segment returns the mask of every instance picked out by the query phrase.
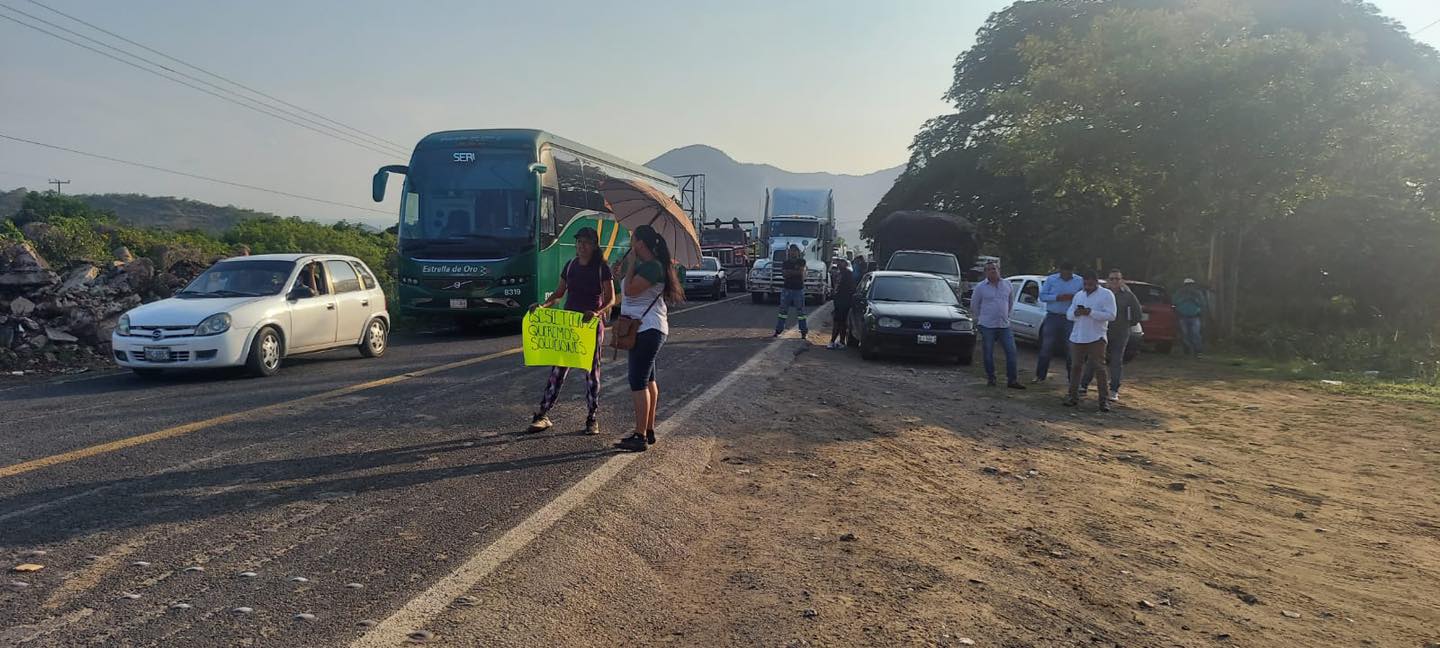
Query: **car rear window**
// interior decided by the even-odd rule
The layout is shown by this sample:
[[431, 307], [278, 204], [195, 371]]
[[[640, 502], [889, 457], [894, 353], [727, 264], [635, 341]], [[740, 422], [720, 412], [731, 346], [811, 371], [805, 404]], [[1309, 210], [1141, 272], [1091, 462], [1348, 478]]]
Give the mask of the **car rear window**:
[[944, 254], [896, 252], [891, 258], [887, 266], [886, 270], [922, 272], [952, 276], [958, 276], [960, 272], [958, 261], [953, 255]]
[[1170, 299], [1168, 293], [1163, 287], [1151, 285], [1141, 285], [1131, 284], [1130, 288], [1135, 293], [1142, 304], [1170, 304]]

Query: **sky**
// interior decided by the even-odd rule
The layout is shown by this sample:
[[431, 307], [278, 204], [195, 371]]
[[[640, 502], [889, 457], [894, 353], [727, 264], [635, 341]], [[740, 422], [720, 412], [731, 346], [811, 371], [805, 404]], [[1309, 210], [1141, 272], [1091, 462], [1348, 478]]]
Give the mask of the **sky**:
[[[39, 0], [47, 6], [408, 149], [428, 132], [457, 128], [538, 127], [640, 163], [689, 143], [713, 145], [741, 161], [767, 163], [789, 170], [862, 174], [903, 163], [912, 137], [925, 120], [948, 111], [941, 97], [951, 82], [955, 57], [973, 44], [975, 31], [1010, 0], [700, 0], [688, 2], [638, 0], [517, 2], [451, 0], [399, 3], [370, 0], [254, 0], [243, 3], [184, 2], [180, 0]], [[381, 165], [406, 163], [406, 155], [368, 150], [250, 111], [0, 18], [0, 134], [373, 209], [380, 213], [317, 203], [138, 169], [0, 139], [0, 189], [44, 187], [47, 178], [68, 178], [67, 193], [123, 192], [181, 196], [320, 220], [350, 219], [382, 224], [393, 222], [394, 198], [379, 206], [369, 200], [370, 175]], [[1440, 19], [1440, 5], [1431, 0], [1379, 0], [1375, 5], [1413, 30]], [[97, 38], [104, 36], [25, 0], [0, 0], [0, 13], [39, 24], [18, 10]], [[1420, 36], [1440, 48], [1439, 24]]]

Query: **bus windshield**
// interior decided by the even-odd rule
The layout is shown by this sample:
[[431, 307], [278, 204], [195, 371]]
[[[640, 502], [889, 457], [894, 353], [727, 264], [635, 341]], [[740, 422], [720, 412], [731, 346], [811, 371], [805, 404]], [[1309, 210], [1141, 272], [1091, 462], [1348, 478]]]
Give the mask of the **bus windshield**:
[[463, 150], [442, 148], [416, 151], [408, 175], [399, 233], [402, 252], [444, 258], [460, 258], [468, 256], [509, 257], [534, 245], [535, 229], [533, 193], [535, 179], [528, 169], [533, 154], [516, 150]]

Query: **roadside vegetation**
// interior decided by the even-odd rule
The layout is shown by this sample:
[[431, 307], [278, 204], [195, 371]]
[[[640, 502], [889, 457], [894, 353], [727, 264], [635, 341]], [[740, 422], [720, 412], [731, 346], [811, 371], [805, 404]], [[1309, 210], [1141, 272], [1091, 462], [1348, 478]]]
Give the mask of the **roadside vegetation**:
[[168, 227], [146, 227], [124, 224], [113, 211], [95, 208], [81, 198], [31, 191], [25, 195], [19, 210], [0, 219], [0, 240], [29, 241], [52, 266], [60, 270], [81, 262], [100, 265], [126, 260], [116, 256], [122, 247], [135, 256], [152, 259], [160, 270], [168, 269], [168, 259], [211, 260], [248, 251], [252, 254], [299, 252], [346, 254], [362, 259], [376, 274], [388, 295], [394, 298], [393, 256], [396, 244], [394, 235], [344, 221], [327, 225], [292, 217], [287, 218], [239, 209], [252, 215], [239, 220], [222, 232], [214, 235], [198, 229], [180, 230]]
[[955, 111], [930, 120], [915, 138], [906, 170], [867, 220], [862, 234], [873, 240], [879, 221], [896, 210], [934, 210], [972, 219], [984, 252], [1002, 255], [1008, 273], [1046, 271], [1063, 258], [1098, 268], [1121, 266], [1129, 276], [1175, 286], [1192, 276], [1213, 290], [1213, 328], [1232, 350], [1274, 362], [1312, 364], [1322, 371], [1379, 372], [1381, 377], [1432, 381], [1440, 350], [1440, 186], [1440, 56], [1367, 3], [1347, 0], [1190, 0], [1185, 2], [1036, 0], [1016, 3], [989, 18], [972, 48], [959, 56], [947, 97]]

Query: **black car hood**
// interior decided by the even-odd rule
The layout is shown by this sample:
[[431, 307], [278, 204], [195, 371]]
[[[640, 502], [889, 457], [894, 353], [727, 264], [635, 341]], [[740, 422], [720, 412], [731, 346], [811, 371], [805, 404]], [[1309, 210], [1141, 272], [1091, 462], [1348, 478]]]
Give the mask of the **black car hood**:
[[870, 301], [867, 305], [875, 315], [909, 319], [949, 320], [969, 319], [968, 313], [961, 306], [936, 303], [902, 302]]

